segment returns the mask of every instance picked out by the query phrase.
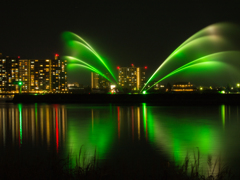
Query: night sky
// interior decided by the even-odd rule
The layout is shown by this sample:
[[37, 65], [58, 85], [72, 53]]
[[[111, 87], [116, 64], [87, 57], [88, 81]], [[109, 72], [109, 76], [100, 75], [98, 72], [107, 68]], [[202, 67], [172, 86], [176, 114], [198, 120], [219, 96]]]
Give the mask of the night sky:
[[[110, 61], [115, 66], [129, 66], [132, 62], [137, 66], [148, 66], [148, 75], [152, 74], [168, 55], [184, 41], [193, 34], [205, 27], [214, 23], [226, 21], [240, 24], [240, 6], [234, 1], [227, 1], [223, 2], [215, 1], [199, 1], [195, 0], [183, 1], [110, 1], [74, 1], [68, 0], [55, 3], [44, 1], [13, 1], [1, 1], [0, 6], [0, 52], [4, 55], [15, 56], [19, 55], [22, 58], [53, 58], [55, 53], [65, 55], [61, 38], [61, 34], [65, 31], [70, 31], [79, 35], [89, 42], [101, 56]], [[74, 76], [69, 71], [69, 82], [77, 81], [83, 84], [90, 83], [90, 74], [86, 73], [85, 77]]]

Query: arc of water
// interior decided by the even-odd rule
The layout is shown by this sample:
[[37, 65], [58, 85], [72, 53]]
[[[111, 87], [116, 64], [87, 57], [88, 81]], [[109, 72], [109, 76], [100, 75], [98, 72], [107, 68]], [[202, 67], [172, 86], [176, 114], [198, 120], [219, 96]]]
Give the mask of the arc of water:
[[82, 67], [88, 69], [97, 73], [104, 77], [106, 79], [110, 81], [111, 83], [112, 81], [111, 80], [98, 70], [94, 68], [92, 68], [89, 66], [81, 64], [77, 64], [73, 63], [71, 64], [69, 64], [73, 66], [73, 65]]
[[83, 42], [85, 43], [85, 47], [89, 47], [87, 48], [92, 50], [91, 51], [100, 61], [102, 63], [112, 76], [118, 85], [118, 82], [112, 72], [103, 60], [99, 55], [94, 49], [94, 48], [91, 47], [90, 44], [87, 43], [83, 38], [78, 35], [74, 33], [71, 33], [78, 38]]
[[[97, 57], [97, 54], [90, 48], [83, 43], [78, 41], [73, 41], [75, 40], [69, 42], [73, 42], [76, 43], [82, 46], [88, 50], [92, 53]], [[84, 61], [77, 58], [75, 58], [71, 56], [65, 56], [71, 59], [77, 60], [78, 61], [92, 68], [94, 68], [94, 67]], [[110, 82], [114, 84], [115, 83], [111, 80], [108, 79], [110, 78], [107, 78]], [[114, 79], [116, 81], [118, 88], [119, 86], [121, 91], [121, 88], [116, 80]], [[102, 76], [102, 74], [105, 74], [103, 73], [98, 73]], [[105, 75], [103, 77], [107, 77]]]
[[177, 53], [183, 49], [191, 46], [195, 44], [196, 43], [200, 43], [197, 41], [201, 40], [205, 41], [204, 40], [209, 38], [209, 37], [214, 39], [212, 40], [225, 40], [225, 39], [219, 36], [213, 35], [209, 35], [211, 36], [206, 36], [195, 39], [186, 44], [185, 44], [179, 48], [177, 48], [177, 50], [170, 54], [164, 61], [157, 69], [148, 80], [143, 87], [140, 92], [144, 91], [143, 90], [151, 80], [154, 76], [168, 61]]
[[[92, 69], [96, 71], [101, 72], [98, 70], [94, 67], [84, 61], [74, 57], [70, 56], [65, 56], [65, 58], [71, 61], [75, 61], [79, 62]], [[103, 73], [102, 72], [102, 74], [103, 74]]]
[[[231, 23], [216, 23], [211, 25], [210, 25], [204, 28], [193, 35], [186, 40], [177, 48], [173, 51], [173, 53], [186, 44], [194, 40], [195, 39], [206, 36], [213, 35], [218, 35], [217, 31], [218, 32], [216, 29], [219, 27], [217, 26], [224, 25], [225, 25], [229, 27], [229, 26], [233, 26], [233, 24]], [[215, 29], [215, 31], [212, 30]]]
[[[147, 90], [151, 89], [153, 86], [160, 82], [168, 77], [181, 71], [185, 69], [193, 66], [196, 65], [204, 63], [209, 63], [206, 61], [209, 61], [205, 58], [211, 58], [211, 56], [223, 54], [228, 53], [234, 52], [236, 53], [240, 53], [240, 51], [223, 51], [225, 52], [221, 52], [213, 53], [209, 55], [207, 55], [192, 61], [178, 68], [165, 76], [155, 83], [150, 87]], [[199, 62], [199, 61], [203, 61], [204, 62]]]

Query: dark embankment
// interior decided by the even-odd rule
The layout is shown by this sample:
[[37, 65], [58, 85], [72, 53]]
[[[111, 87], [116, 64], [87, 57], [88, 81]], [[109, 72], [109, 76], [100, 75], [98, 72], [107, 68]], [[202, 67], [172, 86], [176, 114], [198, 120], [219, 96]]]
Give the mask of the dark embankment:
[[117, 94], [113, 95], [109, 94], [55, 94], [37, 95], [21, 94], [17, 94], [11, 102], [18, 103], [124, 103], [150, 103], [158, 105], [210, 105], [229, 104], [236, 105], [240, 104], [240, 95], [236, 94], [144, 94], [146, 95], [140, 94], [131, 94], [133, 95], [125, 94]]

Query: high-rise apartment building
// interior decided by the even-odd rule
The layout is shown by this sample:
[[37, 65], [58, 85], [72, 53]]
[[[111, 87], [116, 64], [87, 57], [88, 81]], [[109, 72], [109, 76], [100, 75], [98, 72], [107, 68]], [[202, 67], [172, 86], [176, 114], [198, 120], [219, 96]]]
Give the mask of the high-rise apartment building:
[[[106, 79], [97, 73], [93, 72], [91, 72], [91, 89], [109, 89], [110, 87], [110, 82]], [[107, 73], [103, 75], [105, 75], [105, 76], [109, 78], [109, 73]]]
[[0, 54], [0, 93], [3, 92], [14, 92], [18, 91], [18, 86], [17, 81], [18, 83], [19, 67], [19, 63], [18, 65], [19, 58], [15, 58], [7, 56], [3, 58], [2, 54]]
[[[16, 93], [20, 92], [20, 88], [22, 93], [37, 93], [48, 92], [55, 93], [66, 92], [68, 91], [67, 86], [67, 73], [66, 68], [67, 64], [67, 60], [60, 60], [59, 56], [56, 54], [54, 59], [22, 59], [18, 58], [0, 57], [0, 92], [5, 93]], [[18, 83], [21, 82], [21, 85]]]
[[117, 67], [118, 71], [118, 77], [119, 87], [120, 85], [123, 89], [127, 89], [130, 91], [137, 91], [141, 90], [141, 89], [144, 85], [146, 81], [145, 76], [147, 68], [147, 66], [143, 67], [135, 67], [132, 63], [132, 66], [130, 67]]
[[99, 76], [101, 75], [97, 74], [99, 73], [91, 72], [91, 89], [99, 89]]

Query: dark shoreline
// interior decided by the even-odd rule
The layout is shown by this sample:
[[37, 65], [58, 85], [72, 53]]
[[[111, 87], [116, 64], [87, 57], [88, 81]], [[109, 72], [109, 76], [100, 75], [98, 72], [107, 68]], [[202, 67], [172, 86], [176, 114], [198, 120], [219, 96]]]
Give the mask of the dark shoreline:
[[209, 94], [211, 93], [201, 94], [177, 94], [165, 93], [163, 94], [122, 94], [113, 94], [115, 95], [107, 94], [50, 94], [40, 95], [20, 94], [16, 94], [13, 99], [7, 102], [18, 103], [116, 103], [127, 104], [144, 103], [148, 103], [158, 105], [219, 105], [223, 104], [236, 105], [240, 105], [240, 94]]

